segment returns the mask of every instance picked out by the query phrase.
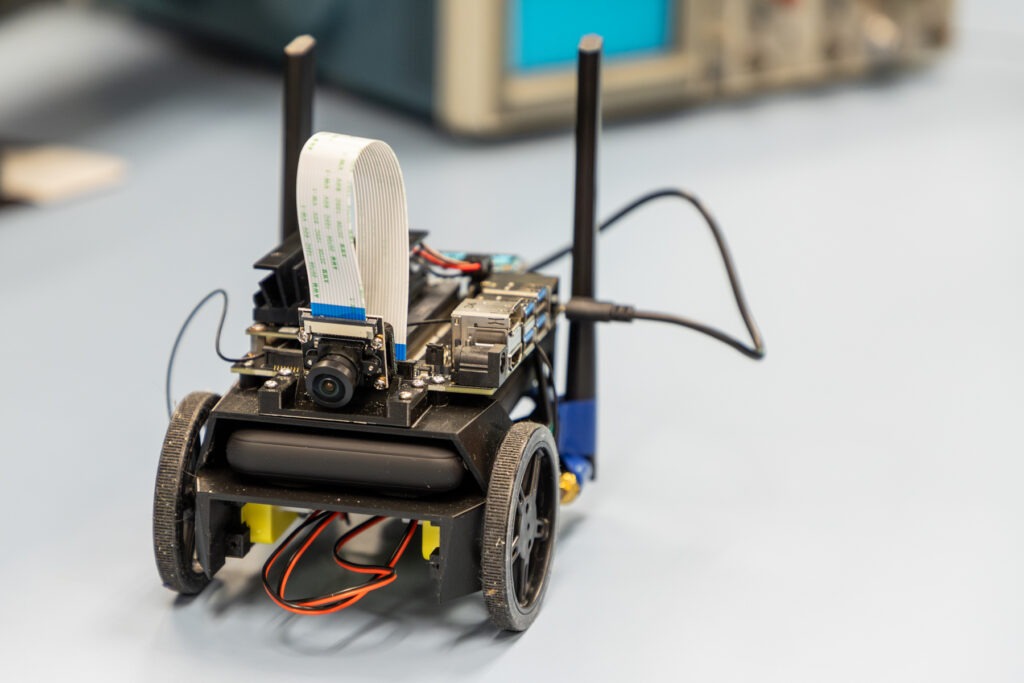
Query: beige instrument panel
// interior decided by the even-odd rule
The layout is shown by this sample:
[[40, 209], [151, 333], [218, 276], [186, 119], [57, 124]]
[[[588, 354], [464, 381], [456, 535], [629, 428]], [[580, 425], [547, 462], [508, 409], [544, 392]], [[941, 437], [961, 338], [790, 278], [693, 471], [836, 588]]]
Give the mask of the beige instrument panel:
[[[861, 77], [884, 69], [907, 68], [926, 63], [948, 45], [952, 31], [953, 0], [680, 0], [675, 8], [676, 37], [670, 50], [656, 56], [633, 59], [608, 59], [603, 69], [604, 115], [622, 117], [760, 91]], [[573, 120], [575, 76], [571, 68], [526, 75], [511, 73], [504, 64], [504, 0], [440, 0], [435, 114], [444, 127], [460, 134], [490, 136], [567, 124]]]

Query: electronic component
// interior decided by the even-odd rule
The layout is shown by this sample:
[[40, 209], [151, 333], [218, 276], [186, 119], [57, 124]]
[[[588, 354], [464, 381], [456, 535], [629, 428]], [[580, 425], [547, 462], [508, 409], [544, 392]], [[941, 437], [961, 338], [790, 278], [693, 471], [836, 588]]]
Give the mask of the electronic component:
[[949, 44], [953, 30], [953, 0], [587, 0], [406, 0], [321, 3], [313, 8], [279, 0], [268, 0], [241, 8], [230, 0], [215, 0], [185, 5], [175, 0], [115, 0], [209, 38], [274, 56], [280, 43], [296, 33], [314, 32], [323, 47], [322, 74], [347, 88], [433, 118], [445, 128], [465, 135], [490, 136], [569, 123], [573, 118], [575, 41], [585, 33], [599, 33], [605, 38], [605, 117], [623, 117], [749, 93], [866, 76], [881, 69], [906, 68], [930, 61]]
[[389, 358], [388, 350], [395, 347], [391, 330], [379, 317], [369, 316], [364, 320], [341, 319], [314, 315], [307, 309], [301, 309], [302, 327], [297, 334], [301, 345], [307, 395], [320, 406], [330, 408], [341, 408], [350, 402], [358, 389], [366, 383], [378, 391], [389, 387], [390, 368], [394, 367], [396, 361], [394, 357]]
[[[560, 300], [559, 279], [531, 271], [514, 256], [441, 252], [427, 245], [421, 232], [405, 236], [404, 195], [398, 173], [381, 185], [376, 174], [395, 160], [384, 143], [323, 133], [300, 139], [309, 129], [313, 40], [302, 36], [286, 48], [285, 201], [295, 201], [295, 217], [282, 219], [281, 245], [254, 265], [265, 274], [255, 295], [249, 354], [241, 358], [224, 357], [219, 344], [227, 306], [227, 292], [214, 289], [191, 311], [175, 341], [168, 367], [169, 425], [161, 453], [154, 496], [154, 550], [161, 579], [170, 588], [186, 595], [200, 592], [230, 557], [244, 557], [254, 543], [274, 540], [295, 509], [310, 511], [263, 564], [262, 582], [271, 601], [299, 615], [339, 611], [397, 579], [396, 566], [418, 528], [424, 528], [421, 545], [441, 601], [481, 590], [492, 621], [499, 628], [520, 632], [533, 623], [543, 599], [556, 540], [560, 505], [573, 501], [596, 470], [596, 377], [595, 324], [600, 321], [659, 320], [689, 327], [731, 345], [754, 359], [764, 355], [759, 333], [748, 312], [723, 237], [710, 215], [690, 194], [661, 191], [639, 199], [600, 227], [604, 229], [637, 206], [660, 196], [681, 196], [699, 208], [716, 238], [753, 346], [749, 347], [715, 329], [675, 316], [594, 300], [596, 143], [598, 135], [601, 38], [590, 34], [579, 42], [572, 296]], [[200, 307], [219, 294], [225, 300], [215, 339], [218, 356], [231, 363], [239, 381], [223, 396], [193, 391], [171, 411], [170, 380], [177, 343]], [[363, 583], [315, 597], [295, 597], [287, 587], [291, 573], [318, 536], [335, 523], [348, 525], [334, 545], [333, 560], [343, 570], [363, 575]], [[352, 538], [389, 519], [410, 520], [390, 557], [375, 565], [353, 563], [341, 550]], [[555, 390], [555, 333], [561, 312], [571, 321], [565, 397]], [[512, 419], [523, 398], [531, 398], [536, 408], [525, 419]], [[361, 177], [359, 156], [372, 153], [376, 169]], [[361, 195], [360, 183], [370, 178], [378, 203]], [[348, 513], [371, 516], [356, 525]]]
[[406, 244], [409, 233], [404, 183], [398, 161], [392, 149], [382, 141], [319, 131], [304, 142], [296, 173], [296, 209], [309, 286], [310, 310], [314, 317], [365, 321], [371, 316], [383, 318], [393, 328], [395, 353], [400, 360], [405, 360], [409, 285], [409, 262]]
[[557, 291], [557, 279], [534, 274], [495, 274], [481, 283], [479, 296], [464, 300], [452, 313], [452, 357], [454, 385], [497, 388], [532, 350], [534, 343], [544, 338], [553, 322], [553, 317], [550, 313], [550, 302]]
[[453, 342], [452, 352], [455, 384], [497, 388], [518, 365], [523, 353], [524, 319], [524, 308], [521, 300], [495, 301], [480, 297], [463, 301], [453, 313]]

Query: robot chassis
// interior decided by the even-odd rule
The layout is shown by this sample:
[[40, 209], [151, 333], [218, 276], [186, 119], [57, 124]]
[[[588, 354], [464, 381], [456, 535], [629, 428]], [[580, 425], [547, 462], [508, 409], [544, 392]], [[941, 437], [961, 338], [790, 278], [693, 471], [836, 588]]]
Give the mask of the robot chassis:
[[[255, 296], [250, 355], [232, 365], [239, 381], [223, 396], [195, 391], [180, 401], [173, 414], [161, 453], [154, 502], [154, 544], [159, 573], [166, 587], [183, 594], [200, 593], [229, 557], [245, 557], [255, 541], [272, 542], [295, 516], [289, 509], [329, 511], [418, 520], [438, 600], [449, 600], [482, 589], [491, 620], [498, 628], [521, 632], [535, 620], [546, 589], [555, 544], [559, 504], [573, 499], [593, 471], [595, 359], [593, 321], [571, 322], [567, 392], [560, 411], [554, 387], [554, 344], [559, 317], [558, 278], [527, 272], [515, 257], [480, 255], [464, 257], [480, 268], [457, 279], [431, 277], [428, 265], [410, 259], [408, 360], [397, 361], [392, 327], [378, 317], [360, 321], [311, 316], [304, 258], [294, 214], [298, 152], [312, 129], [313, 47], [290, 49], [285, 50], [285, 173], [282, 243], [254, 265], [268, 272]], [[593, 294], [594, 168], [598, 118], [600, 38], [586, 37], [580, 44], [573, 295]], [[537, 407], [528, 419], [513, 421], [512, 412], [524, 397], [532, 397]], [[410, 254], [419, 249], [425, 233], [411, 232]]]

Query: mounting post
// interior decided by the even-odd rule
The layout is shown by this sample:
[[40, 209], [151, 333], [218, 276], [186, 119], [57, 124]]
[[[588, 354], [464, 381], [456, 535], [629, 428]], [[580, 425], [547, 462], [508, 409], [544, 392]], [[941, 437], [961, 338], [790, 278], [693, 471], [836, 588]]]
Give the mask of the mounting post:
[[[603, 40], [600, 36], [591, 34], [583, 37], [579, 43], [578, 59], [574, 236], [572, 266], [572, 295], [591, 298], [595, 297], [595, 253], [596, 155], [597, 139], [600, 128], [600, 65]], [[596, 396], [596, 360], [595, 323], [591, 321], [571, 321], [569, 333], [566, 400], [593, 400]]]
[[283, 243], [289, 236], [298, 233], [298, 223], [296, 207], [296, 179], [298, 162], [302, 147], [312, 134], [313, 95], [315, 82], [315, 53], [316, 41], [312, 36], [303, 35], [295, 38], [285, 48], [285, 72], [283, 106], [284, 112], [283, 153], [283, 186], [281, 212], [281, 239]]
[[[600, 129], [600, 65], [603, 41], [601, 37], [591, 34], [583, 37], [579, 43], [578, 56], [574, 231], [571, 293], [573, 297], [593, 298], [595, 294], [596, 190], [596, 155], [597, 139]], [[565, 399], [559, 403], [559, 429], [558, 448], [562, 467], [573, 474], [578, 484], [594, 477], [596, 469], [596, 333], [594, 321], [574, 320], [570, 322]]]

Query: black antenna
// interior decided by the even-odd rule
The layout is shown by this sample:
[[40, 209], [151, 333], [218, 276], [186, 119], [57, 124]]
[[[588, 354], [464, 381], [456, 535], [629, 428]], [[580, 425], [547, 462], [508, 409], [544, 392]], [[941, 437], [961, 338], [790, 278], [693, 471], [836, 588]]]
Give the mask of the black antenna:
[[298, 232], [298, 222], [296, 208], [296, 181], [298, 161], [302, 147], [312, 134], [313, 95], [315, 80], [315, 39], [308, 35], [301, 35], [292, 40], [284, 49], [285, 58], [283, 156], [283, 187], [281, 211], [281, 241]]
[[[599, 35], [589, 34], [582, 38], [578, 47], [578, 69], [577, 92], [575, 205], [572, 274], [572, 297], [595, 297], [595, 252], [596, 154], [597, 138], [600, 128], [600, 66], [603, 40]], [[594, 321], [574, 320], [570, 324], [568, 349], [566, 399], [570, 401], [593, 400], [596, 396], [596, 359], [595, 326]]]

